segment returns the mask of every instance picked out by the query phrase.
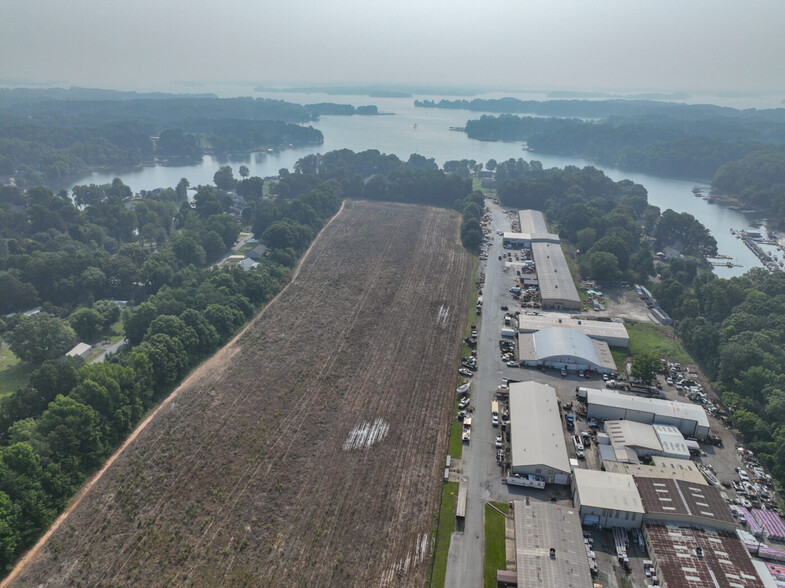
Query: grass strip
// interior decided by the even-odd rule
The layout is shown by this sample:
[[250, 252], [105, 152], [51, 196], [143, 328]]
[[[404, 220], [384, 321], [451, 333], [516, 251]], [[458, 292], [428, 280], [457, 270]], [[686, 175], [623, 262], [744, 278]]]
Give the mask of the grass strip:
[[447, 564], [452, 534], [455, 528], [455, 509], [459, 486], [458, 482], [448, 482], [444, 484], [436, 532], [436, 541], [434, 551], [430, 587], [435, 588], [443, 588], [445, 584]]
[[[497, 584], [497, 570], [506, 568], [506, 532], [505, 525], [506, 519], [487, 503], [485, 509], [485, 547], [484, 570], [484, 588], [495, 588]], [[509, 505], [502, 503], [493, 503], [495, 507], [507, 514], [509, 513]]]

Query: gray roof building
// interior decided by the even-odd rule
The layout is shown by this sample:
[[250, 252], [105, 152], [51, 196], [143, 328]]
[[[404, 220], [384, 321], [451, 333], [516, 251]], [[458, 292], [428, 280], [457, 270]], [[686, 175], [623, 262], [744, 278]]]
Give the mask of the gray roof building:
[[692, 461], [654, 456], [652, 460], [654, 465], [647, 465], [632, 463], [621, 463], [621, 461], [603, 461], [603, 466], [606, 471], [618, 473], [626, 473], [636, 477], [659, 478], [679, 480], [701, 485], [708, 485], [705, 478]]
[[[538, 501], [530, 500], [528, 504], [524, 501], [514, 501], [517, 584], [518, 588], [542, 588], [549, 587], [572, 588], [585, 588], [592, 585], [592, 580], [587, 553], [578, 512], [574, 509]], [[554, 549], [553, 558], [550, 553], [550, 548]]]
[[582, 469], [576, 469], [573, 473], [572, 487], [574, 504], [579, 510], [582, 522], [586, 524], [597, 524], [603, 527], [614, 527], [638, 528], [643, 524], [644, 506], [632, 475]]
[[548, 228], [543, 213], [537, 210], [528, 209], [524, 210], [520, 210], [518, 214], [520, 227], [520, 231], [526, 233], [548, 233]]
[[610, 346], [629, 347], [629, 335], [624, 323], [593, 320], [577, 319], [570, 317], [545, 315], [541, 314], [535, 315], [520, 314], [518, 318], [518, 324], [520, 333], [530, 333], [553, 327], [574, 329], [594, 339], [604, 341]]
[[570, 466], [555, 389], [546, 385], [530, 381], [509, 384], [511, 456], [512, 472], [516, 474], [534, 474], [542, 477], [546, 483], [568, 484], [569, 480]]
[[641, 397], [621, 393], [611, 390], [587, 389], [587, 401], [588, 405], [587, 414], [588, 418], [597, 418], [605, 420], [631, 420], [644, 423], [670, 425], [676, 427], [684, 436], [705, 439], [709, 433], [710, 425], [704, 409], [696, 404]]
[[576, 310], [581, 309], [581, 302], [560, 244], [556, 244], [546, 241], [536, 242], [532, 241], [532, 257], [535, 264], [539, 285], [542, 307], [546, 308]]
[[588, 369], [604, 373], [612, 373], [616, 371], [616, 366], [607, 343], [603, 341], [595, 340], [576, 330], [567, 328], [551, 327], [532, 333], [519, 335], [517, 351], [520, 363], [531, 366], [540, 365], [559, 368], [563, 367], [569, 370], [579, 370]]

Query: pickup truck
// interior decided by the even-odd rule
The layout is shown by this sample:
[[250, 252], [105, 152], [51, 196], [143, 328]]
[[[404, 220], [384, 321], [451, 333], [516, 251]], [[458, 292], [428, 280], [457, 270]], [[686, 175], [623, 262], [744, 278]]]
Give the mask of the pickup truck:
[[542, 478], [533, 474], [521, 475], [514, 474], [507, 477], [506, 481], [508, 485], [514, 485], [541, 489], [545, 489], [545, 483]]

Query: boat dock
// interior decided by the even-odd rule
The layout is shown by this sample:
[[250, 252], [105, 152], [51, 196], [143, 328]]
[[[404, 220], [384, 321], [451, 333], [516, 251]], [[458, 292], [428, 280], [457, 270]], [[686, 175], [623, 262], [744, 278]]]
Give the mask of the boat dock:
[[753, 231], [740, 230], [736, 231], [731, 229], [732, 233], [742, 240], [743, 243], [752, 251], [765, 267], [771, 271], [785, 271], [785, 263], [777, 258], [777, 256], [763, 250], [760, 244], [776, 245], [776, 241], [768, 240], [764, 240], [760, 233]]

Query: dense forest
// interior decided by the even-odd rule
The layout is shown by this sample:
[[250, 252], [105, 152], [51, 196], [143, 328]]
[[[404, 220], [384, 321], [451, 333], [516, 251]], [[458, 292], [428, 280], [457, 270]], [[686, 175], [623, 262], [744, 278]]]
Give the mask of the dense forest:
[[785, 147], [751, 152], [740, 159], [723, 164], [717, 171], [712, 181], [712, 193], [737, 198], [745, 208], [751, 208], [765, 212], [769, 220], [768, 225], [772, 228], [785, 229]]
[[278, 100], [246, 98], [221, 99], [210, 95], [188, 95], [142, 94], [77, 88], [69, 90], [0, 89], [0, 177], [12, 177], [20, 187], [43, 185], [56, 188], [87, 173], [92, 169], [125, 169], [145, 163], [185, 164], [199, 161], [204, 153], [228, 154], [321, 144], [324, 138], [319, 130], [301, 124], [316, 120], [322, 115], [378, 115], [377, 107], [324, 103], [301, 105]]
[[744, 110], [707, 104], [691, 105], [681, 103], [649, 100], [614, 99], [610, 100], [569, 100], [525, 101], [514, 98], [501, 98], [497, 99], [443, 100], [436, 102], [429, 100], [415, 100], [415, 107], [453, 109], [492, 113], [527, 114], [536, 116], [577, 118], [603, 120], [614, 118], [632, 118], [656, 120], [662, 118], [686, 121], [711, 121], [723, 119], [729, 123], [758, 126], [763, 130], [769, 128], [780, 133], [785, 122], [785, 108], [764, 110], [750, 109]]
[[770, 142], [785, 142], [785, 128], [781, 124], [778, 131], [727, 123], [724, 119], [687, 121], [667, 119], [615, 119], [602, 122], [586, 122], [574, 119], [523, 117], [513, 115], [486, 116], [466, 122], [466, 131], [469, 137], [481, 140], [524, 141], [536, 151], [567, 156], [579, 155], [611, 166], [661, 175], [694, 178], [711, 178], [723, 164], [737, 160], [752, 152], [778, 152], [783, 148]]
[[[744, 207], [761, 211], [770, 219], [772, 227], [785, 227], [785, 116], [785, 109], [743, 110], [705, 105], [690, 105], [632, 100], [587, 101], [575, 100], [541, 102], [500, 99], [501, 100], [445, 101], [418, 105], [441, 108], [456, 108], [508, 112], [526, 112], [538, 116], [520, 116], [512, 114], [486, 115], [466, 122], [466, 131], [469, 137], [489, 141], [525, 141], [535, 151], [566, 156], [579, 156], [595, 160], [605, 165], [659, 175], [699, 179], [712, 178], [712, 192], [716, 195], [734, 198]], [[563, 117], [582, 117], [590, 120]]]
[[[292, 268], [344, 198], [385, 199], [465, 210], [462, 236], [467, 246], [478, 247], [483, 194], [471, 192], [471, 180], [437, 169], [432, 160], [415, 154], [406, 161], [375, 151], [356, 153], [346, 150], [303, 158], [292, 171], [282, 170], [269, 195], [264, 180], [241, 171], [239, 180], [228, 165], [215, 172], [214, 185], [199, 186], [191, 202], [187, 199], [188, 181], [184, 179], [174, 187], [135, 194], [118, 179], [107, 185], [76, 186], [71, 193], [39, 187], [23, 190], [15, 186], [0, 187], [0, 287], [3, 291], [0, 330], [3, 339], [30, 370], [29, 384], [0, 399], [0, 567], [6, 572], [21, 552], [32, 545], [84, 482], [136, 426], [146, 412], [168, 394], [189, 371], [224, 344], [288, 281]], [[250, 226], [269, 251], [254, 270], [212, 266], [237, 239], [241, 225]], [[85, 364], [82, 359], [60, 359], [77, 340], [92, 342], [104, 337], [119, 319], [127, 344], [105, 362]], [[39, 304], [33, 313], [18, 313]]]
[[662, 274], [664, 279], [652, 286], [652, 291], [663, 306], [677, 320], [677, 332], [691, 355], [699, 361], [730, 414], [734, 426], [743, 434], [745, 443], [769, 468], [781, 487], [785, 485], [785, 338], [785, 273], [756, 268], [739, 277], [721, 280], [709, 272], [696, 272], [694, 268], [685, 267], [674, 259]]

